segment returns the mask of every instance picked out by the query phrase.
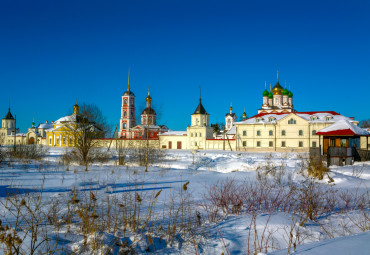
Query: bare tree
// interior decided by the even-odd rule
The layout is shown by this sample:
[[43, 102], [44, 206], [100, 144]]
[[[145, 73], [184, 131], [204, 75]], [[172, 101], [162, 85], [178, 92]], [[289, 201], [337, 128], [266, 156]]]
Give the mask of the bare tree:
[[366, 120], [361, 120], [360, 123], [360, 127], [363, 128], [369, 128], [370, 126], [370, 119]]
[[98, 138], [104, 138], [106, 134], [109, 130], [106, 120], [101, 111], [96, 105], [83, 103], [80, 111], [78, 104], [74, 105], [74, 113], [71, 115], [67, 125], [70, 133], [74, 140], [74, 145], [76, 149], [75, 153], [85, 167], [85, 171], [88, 171], [88, 166], [94, 159], [99, 156], [94, 148], [99, 147], [99, 142]]

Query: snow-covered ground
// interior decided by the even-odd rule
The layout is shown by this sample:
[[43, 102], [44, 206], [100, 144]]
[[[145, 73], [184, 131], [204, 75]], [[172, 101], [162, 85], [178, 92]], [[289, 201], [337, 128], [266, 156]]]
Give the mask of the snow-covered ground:
[[[118, 166], [115, 159], [91, 165], [86, 173], [83, 166], [74, 165], [66, 166], [60, 162], [64, 149], [52, 148], [42, 162], [20, 161], [2, 162], [0, 170], [0, 215], [3, 225], [15, 226], [16, 220], [15, 206], [9, 212], [10, 204], [7, 195], [17, 193], [20, 198], [42, 192], [42, 207], [50, 209], [57, 223], [51, 219], [45, 220], [51, 238], [57, 241], [62, 253], [103, 254], [109, 250], [114, 254], [132, 249], [139, 253], [152, 252], [166, 254], [252, 254], [256, 250], [262, 254], [285, 254], [289, 253], [299, 254], [370, 254], [369, 190], [370, 182], [370, 162], [357, 163], [353, 166], [332, 167], [328, 175], [310, 187], [311, 180], [307, 176], [307, 154], [287, 153], [259, 153], [219, 151], [200, 151], [193, 155], [191, 151], [180, 151], [170, 150], [145, 173], [144, 168], [130, 162], [125, 166]], [[328, 200], [317, 203], [322, 206], [314, 219], [307, 218], [305, 212], [285, 208], [291, 204], [302, 204], [311, 195], [298, 191], [311, 188], [323, 190], [318, 195]], [[257, 200], [263, 195], [249, 192], [253, 189], [249, 186], [266, 193], [262, 196], [276, 198], [254, 209], [250, 207], [251, 196]], [[132, 213], [134, 206], [140, 207], [140, 223], [121, 221], [121, 215]], [[230, 204], [228, 208], [222, 203], [216, 208], [208, 199], [232, 194], [248, 194], [241, 198], [229, 197], [219, 200]], [[27, 235], [22, 247], [26, 255], [31, 240]], [[341, 202], [336, 204], [329, 199], [340, 196]], [[20, 238], [25, 236], [20, 223], [18, 230]], [[110, 226], [87, 231], [89, 226]], [[100, 243], [94, 250], [93, 240], [97, 237]], [[89, 214], [86, 226], [83, 222], [85, 212]], [[235, 188], [235, 192], [225, 190], [228, 185]], [[277, 201], [286, 207], [272, 205]], [[297, 194], [306, 194], [307, 197], [297, 197]]]

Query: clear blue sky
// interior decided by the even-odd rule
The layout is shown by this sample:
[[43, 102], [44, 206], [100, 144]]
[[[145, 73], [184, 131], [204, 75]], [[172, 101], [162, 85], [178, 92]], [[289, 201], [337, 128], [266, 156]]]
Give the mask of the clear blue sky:
[[143, 103], [150, 85], [154, 104], [161, 108], [161, 123], [174, 130], [184, 130], [190, 122], [190, 115], [198, 105], [199, 85], [202, 86], [203, 105], [210, 114], [211, 123], [223, 122], [231, 101], [239, 118], [245, 108], [248, 116], [254, 115], [261, 106], [265, 80], [274, 85], [276, 81], [276, 69], [280, 71], [280, 81], [291, 83], [295, 108], [299, 111], [332, 110], [360, 120], [370, 118], [370, 1], [256, 1], [178, 1], [172, 0], [132, 1], [98, 1], [38, 0], [32, 1], [2, 0], [0, 4], [0, 76], [1, 92], [0, 113], [2, 118], [6, 115], [10, 99], [12, 112], [17, 115], [17, 122], [23, 132], [30, 126], [34, 116], [36, 123], [54, 120], [69, 113], [77, 97], [78, 102], [94, 103], [101, 109], [111, 123], [119, 124], [121, 96], [127, 87], [127, 70], [131, 66], [131, 87], [137, 98], [137, 103]]

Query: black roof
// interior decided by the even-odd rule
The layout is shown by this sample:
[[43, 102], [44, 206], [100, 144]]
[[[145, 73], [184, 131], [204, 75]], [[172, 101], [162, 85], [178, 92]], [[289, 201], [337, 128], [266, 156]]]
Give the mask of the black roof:
[[12, 115], [10, 111], [10, 107], [9, 106], [9, 110], [7, 114], [4, 119], [14, 119], [14, 117]]
[[199, 104], [193, 114], [207, 114], [207, 113], [201, 102], [201, 99], [199, 99]]
[[133, 92], [129, 90], [128, 90], [122, 94], [124, 95], [122, 96], [135, 96]]
[[225, 115], [225, 117], [228, 116], [234, 117], [236, 114], [237, 113], [230, 113], [232, 114], [228, 113]]
[[151, 114], [155, 115], [157, 113], [153, 110], [155, 109], [153, 109], [149, 107], [150, 108], [145, 108], [142, 113], [143, 114]]

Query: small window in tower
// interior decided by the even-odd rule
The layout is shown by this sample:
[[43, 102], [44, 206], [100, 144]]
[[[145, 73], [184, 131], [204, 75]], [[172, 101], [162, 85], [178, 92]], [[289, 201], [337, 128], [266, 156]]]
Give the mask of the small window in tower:
[[127, 116], [127, 112], [125, 111], [124, 111], [123, 116], [126, 117]]
[[127, 105], [127, 99], [124, 100], [124, 105]]
[[123, 129], [126, 129], [126, 123], [123, 124]]
[[131, 102], [132, 105], [133, 103], [133, 99], [132, 98], [130, 102]]

